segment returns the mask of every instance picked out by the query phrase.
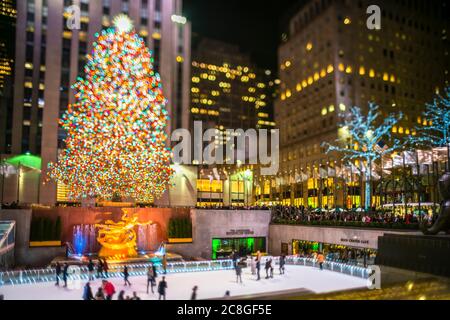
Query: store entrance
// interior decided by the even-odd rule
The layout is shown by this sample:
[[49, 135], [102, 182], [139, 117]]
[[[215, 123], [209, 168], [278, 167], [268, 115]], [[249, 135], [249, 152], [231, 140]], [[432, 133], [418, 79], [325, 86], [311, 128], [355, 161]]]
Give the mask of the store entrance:
[[377, 250], [365, 248], [359, 248], [340, 245], [323, 243], [303, 240], [293, 240], [292, 245], [294, 255], [306, 257], [310, 257], [319, 252], [322, 252], [328, 261], [332, 261], [345, 263], [359, 265], [369, 265], [374, 264], [377, 252]]
[[251, 237], [249, 238], [216, 238], [212, 239], [212, 259], [225, 259], [229, 258], [233, 251], [236, 251], [239, 255], [241, 257], [254, 254], [258, 251], [262, 253], [266, 252], [266, 237]]

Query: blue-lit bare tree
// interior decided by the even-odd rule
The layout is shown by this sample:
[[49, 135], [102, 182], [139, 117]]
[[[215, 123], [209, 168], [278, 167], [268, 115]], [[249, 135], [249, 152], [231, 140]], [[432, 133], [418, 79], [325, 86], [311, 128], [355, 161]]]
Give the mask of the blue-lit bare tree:
[[357, 160], [365, 162], [366, 171], [364, 171], [365, 179], [365, 197], [364, 206], [367, 211], [371, 205], [372, 187], [371, 189], [372, 166], [373, 162], [381, 158], [383, 155], [391, 153], [402, 146], [401, 140], [396, 139], [391, 136], [392, 129], [402, 117], [402, 113], [389, 115], [381, 121], [377, 120], [380, 116], [379, 107], [373, 103], [369, 103], [367, 115], [364, 115], [359, 107], [352, 107], [348, 116], [347, 116], [341, 129], [345, 131], [350, 139], [350, 145], [346, 142], [339, 138], [336, 140], [335, 145], [324, 143], [327, 148], [327, 153], [335, 151], [341, 153], [344, 160], [353, 161]]
[[411, 142], [424, 146], [435, 147], [447, 147], [447, 170], [450, 171], [450, 160], [449, 162], [450, 154], [450, 87], [447, 87], [443, 96], [438, 94], [437, 96], [431, 104], [426, 104], [426, 108], [423, 113], [423, 117], [429, 125], [420, 125], [416, 127], [417, 135], [410, 138]]

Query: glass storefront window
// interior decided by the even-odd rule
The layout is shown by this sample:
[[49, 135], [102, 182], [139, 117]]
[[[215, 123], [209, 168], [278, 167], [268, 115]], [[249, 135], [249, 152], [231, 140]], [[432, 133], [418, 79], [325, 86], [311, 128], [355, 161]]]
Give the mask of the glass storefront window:
[[374, 263], [377, 251], [373, 249], [368, 249], [358, 248], [334, 244], [321, 243], [317, 242], [302, 240], [293, 240], [292, 245], [294, 255], [309, 256], [314, 253], [323, 252], [323, 253], [327, 260], [351, 264], [359, 264], [361, 265]]
[[248, 238], [227, 238], [217, 239], [219, 238], [212, 239], [212, 259], [224, 259], [229, 258], [234, 249], [241, 257], [244, 256], [254, 254], [258, 251], [265, 254], [266, 248], [266, 237], [250, 237]]

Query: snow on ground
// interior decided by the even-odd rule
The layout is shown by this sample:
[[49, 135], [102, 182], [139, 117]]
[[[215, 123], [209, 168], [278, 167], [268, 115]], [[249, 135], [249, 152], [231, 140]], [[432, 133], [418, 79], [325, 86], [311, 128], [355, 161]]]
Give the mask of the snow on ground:
[[[256, 282], [256, 276], [252, 276], [249, 268], [244, 269], [242, 276], [243, 284], [237, 283], [234, 270], [170, 274], [166, 275], [167, 287], [167, 299], [176, 300], [183, 300], [190, 299], [193, 286], [198, 285], [197, 299], [219, 298], [224, 296], [225, 292], [229, 289], [231, 296], [265, 293], [297, 289], [304, 289], [319, 293], [347, 290], [366, 286], [366, 280], [330, 271], [321, 271], [316, 268], [300, 266], [286, 266], [286, 275], [278, 275], [278, 269], [274, 269], [274, 279], [265, 279], [265, 271], [261, 269], [261, 280]], [[81, 282], [81, 288], [67, 288], [57, 287], [52, 283], [31, 284], [0, 287], [0, 294], [3, 294], [6, 300], [80, 300], [85, 282]], [[125, 290], [125, 294], [131, 297], [134, 290], [142, 300], [153, 300], [158, 299], [155, 286], [155, 294], [146, 294], [146, 277], [130, 277], [131, 287], [123, 285], [123, 280], [119, 278], [108, 279], [116, 286], [116, 294], [113, 299], [117, 299], [117, 295], [121, 290]], [[100, 284], [101, 280], [91, 281], [91, 286], [94, 296]], [[161, 280], [162, 276], [158, 275], [157, 282]]]

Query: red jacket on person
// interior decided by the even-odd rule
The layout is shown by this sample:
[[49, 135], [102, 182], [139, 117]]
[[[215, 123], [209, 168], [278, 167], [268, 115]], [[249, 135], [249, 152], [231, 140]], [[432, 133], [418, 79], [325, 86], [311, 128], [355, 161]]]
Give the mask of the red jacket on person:
[[115, 289], [112, 283], [111, 282], [107, 282], [104, 286], [104, 291], [107, 296], [111, 296], [115, 293]]

